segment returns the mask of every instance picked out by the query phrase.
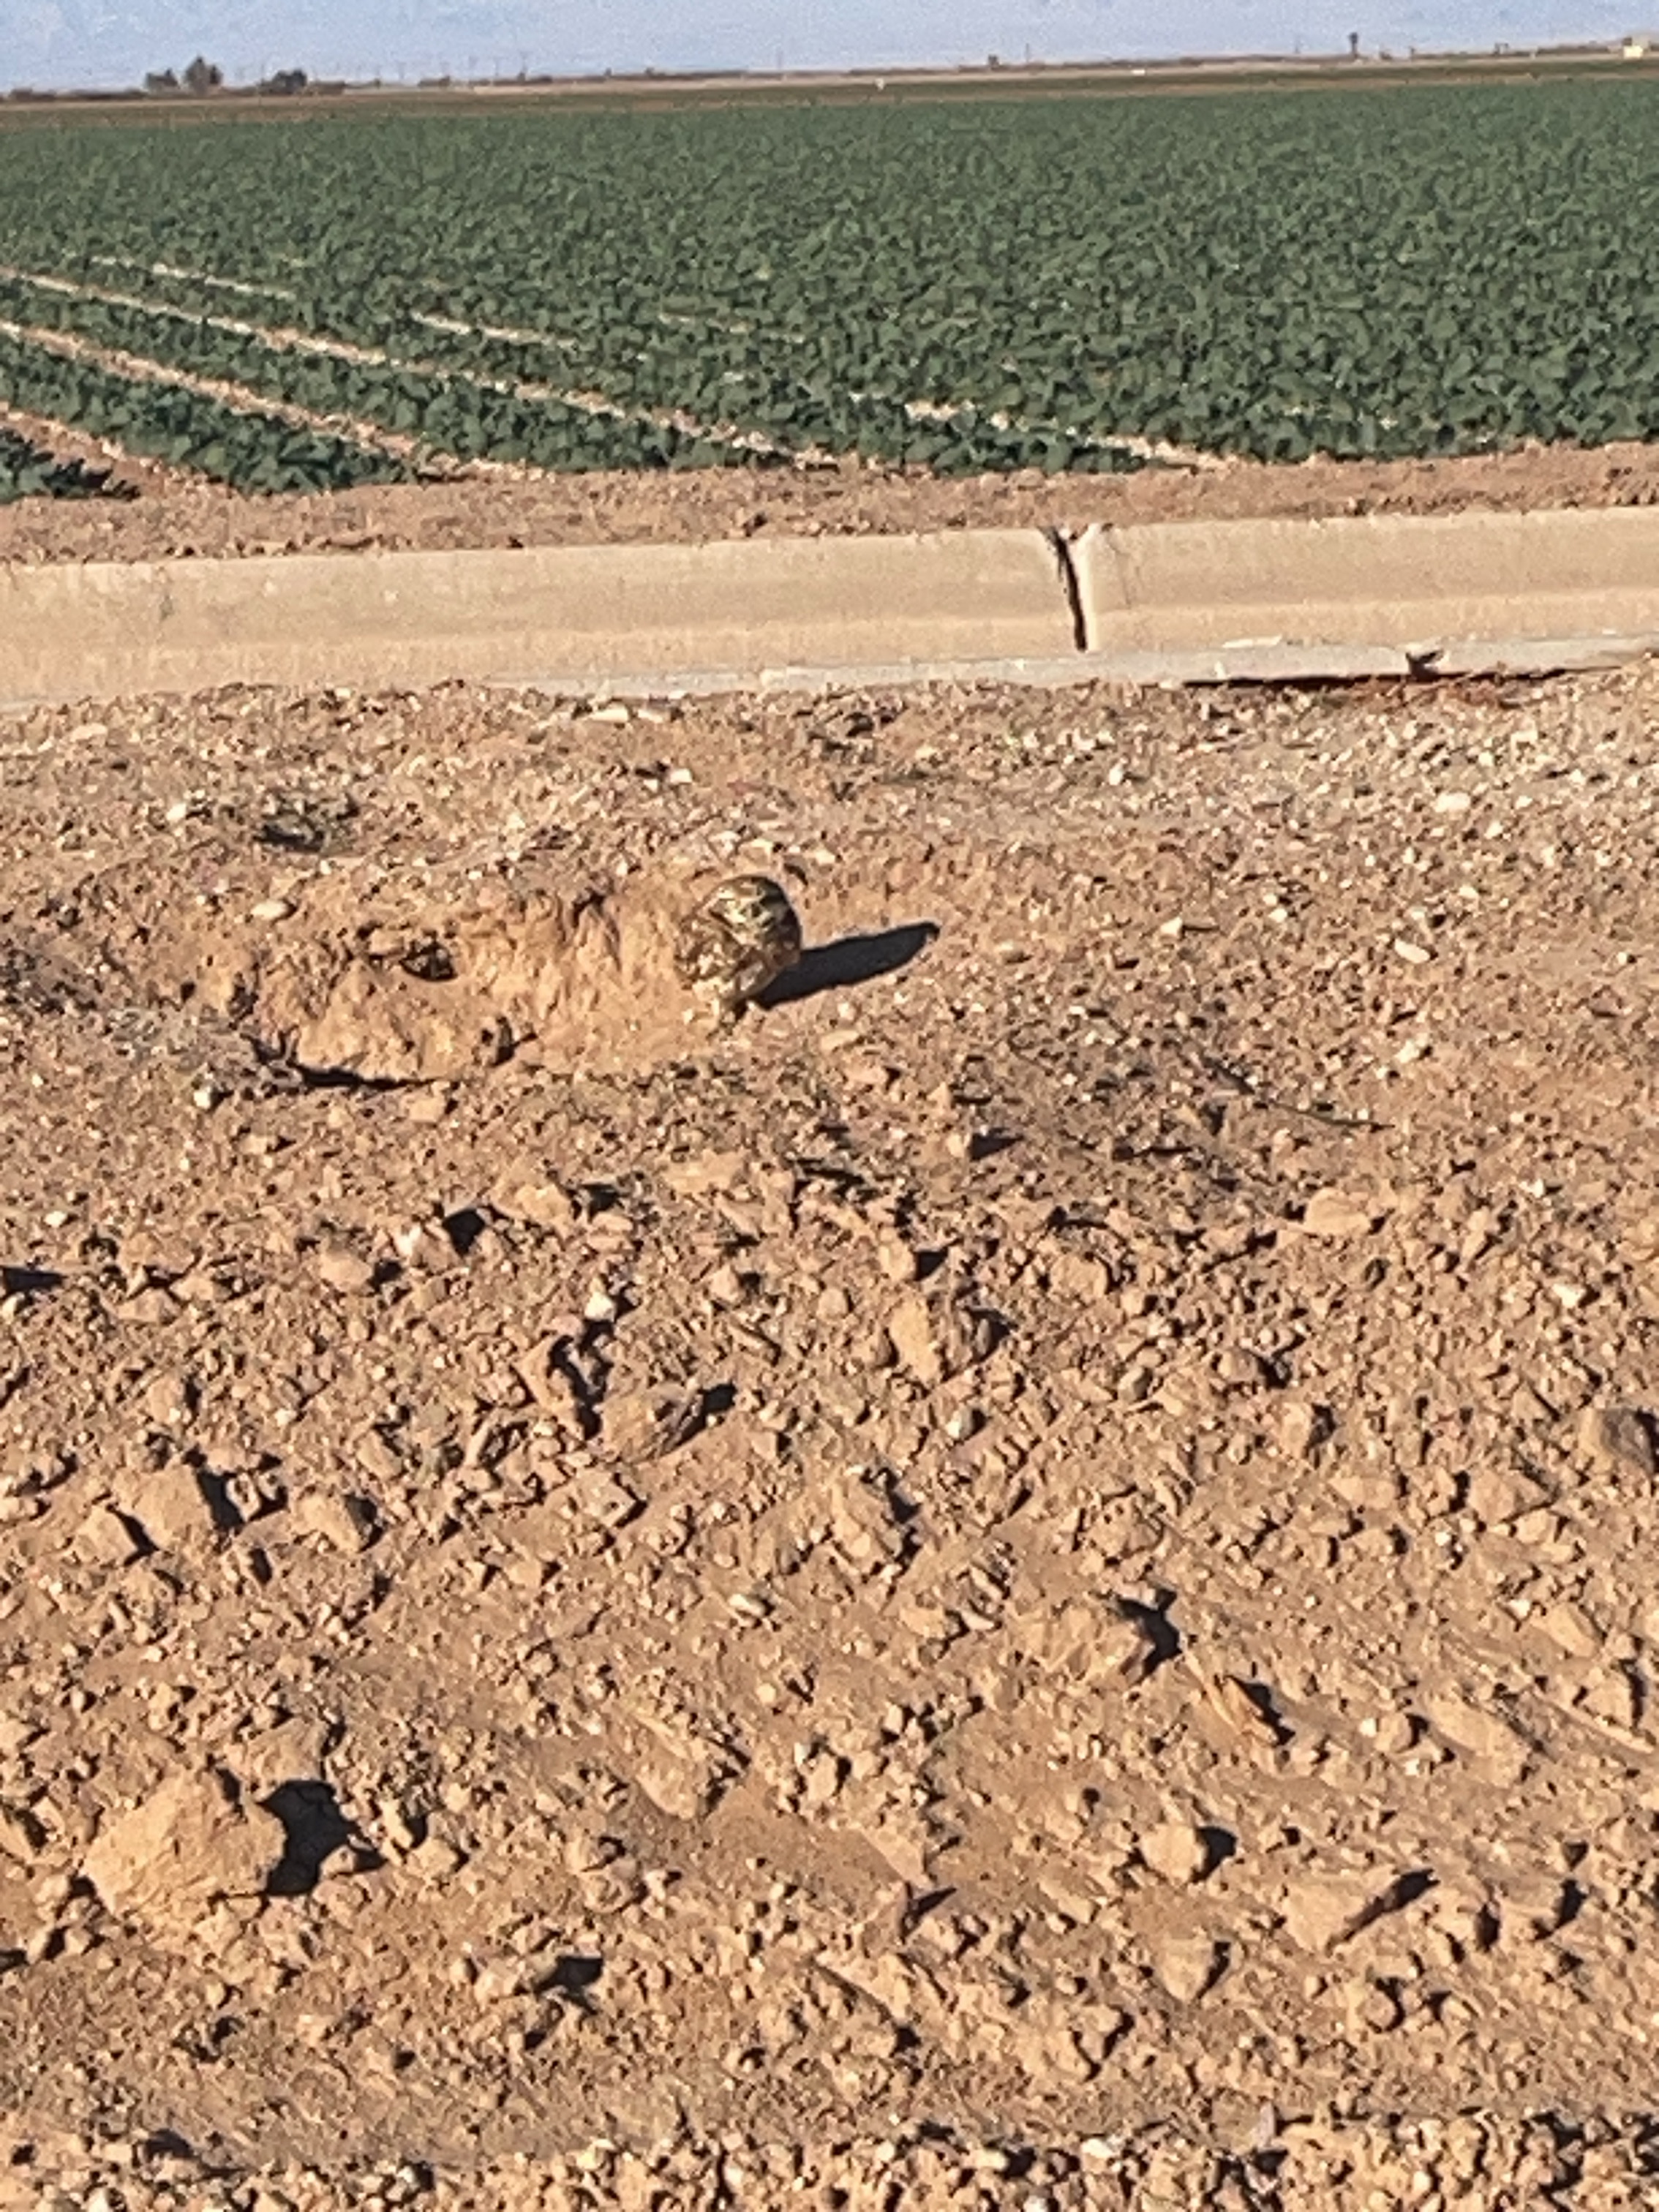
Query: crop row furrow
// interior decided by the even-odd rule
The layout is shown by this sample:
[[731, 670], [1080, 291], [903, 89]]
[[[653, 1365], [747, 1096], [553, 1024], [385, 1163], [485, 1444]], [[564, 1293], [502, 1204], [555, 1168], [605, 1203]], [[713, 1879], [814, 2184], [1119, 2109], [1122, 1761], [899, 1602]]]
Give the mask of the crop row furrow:
[[88, 346], [64, 333], [0, 319], [0, 398], [18, 409], [52, 417], [114, 441], [122, 450], [172, 463], [245, 491], [265, 492], [335, 489], [358, 483], [398, 482], [411, 472], [398, 455], [332, 433], [307, 417], [228, 386], [171, 374], [157, 363]]
[[779, 449], [750, 431], [702, 422], [679, 411], [623, 410], [605, 394], [465, 373], [423, 359], [290, 328], [270, 328], [240, 319], [202, 313], [44, 272], [0, 265], [0, 300], [35, 297], [58, 325], [94, 340], [142, 349], [189, 373], [232, 368], [242, 386], [296, 407], [337, 416], [356, 436], [407, 438], [409, 455], [440, 466], [447, 460], [479, 469], [500, 463], [549, 471], [594, 466], [714, 465], [779, 458]]

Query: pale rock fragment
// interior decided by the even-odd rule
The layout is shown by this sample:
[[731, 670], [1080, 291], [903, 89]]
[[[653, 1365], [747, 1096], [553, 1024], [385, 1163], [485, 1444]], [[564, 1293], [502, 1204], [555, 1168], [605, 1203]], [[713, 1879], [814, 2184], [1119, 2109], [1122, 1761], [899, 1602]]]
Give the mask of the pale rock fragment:
[[39, 1818], [27, 1808], [0, 1802], [0, 1853], [27, 1869], [36, 1863], [46, 1845], [46, 1832]]
[[1533, 1477], [1513, 1467], [1483, 1465], [1471, 1472], [1468, 1486], [1468, 1508], [1488, 1527], [1498, 1527], [1515, 1521], [1547, 1501], [1548, 1492]]
[[1307, 1201], [1301, 1225], [1309, 1235], [1335, 1240], [1348, 1239], [1367, 1235], [1374, 1230], [1384, 1209], [1369, 1201], [1331, 1187], [1317, 1190]]
[[600, 1425], [600, 1440], [605, 1450], [629, 1462], [645, 1462], [661, 1458], [689, 1440], [700, 1424], [702, 1402], [698, 1393], [673, 1386], [659, 1386], [650, 1389], [612, 1394], [605, 1401]]
[[238, 1783], [224, 1770], [210, 1766], [198, 1771], [175, 1774], [130, 1810], [106, 1823], [85, 1854], [81, 1871], [109, 1911], [166, 1934], [187, 1936], [200, 1919], [224, 1899], [259, 1898], [284, 1854], [285, 1833], [275, 1816], [245, 1804]]
[[1620, 1406], [1591, 1406], [1581, 1416], [1578, 1435], [1580, 1449], [1586, 1459], [1610, 1472], [1652, 1478], [1656, 1469], [1653, 1437], [1645, 1416], [1635, 1408]]
[[1334, 1422], [1328, 1408], [1306, 1400], [1290, 1400], [1280, 1411], [1277, 1425], [1277, 1439], [1279, 1449], [1288, 1459], [1312, 1461], [1333, 1431]]
[[126, 1565], [143, 1555], [143, 1546], [130, 1522], [106, 1504], [94, 1506], [82, 1521], [70, 1542], [76, 1558], [89, 1565], [114, 1569]]
[[373, 1262], [346, 1244], [333, 1243], [319, 1247], [314, 1257], [314, 1269], [320, 1280], [331, 1288], [344, 1295], [360, 1295], [372, 1288], [376, 1273]]
[[1165, 1991], [1179, 2003], [1191, 2004], [1206, 1994], [1219, 1978], [1225, 1964], [1225, 1950], [1212, 1938], [1201, 1934], [1183, 1934], [1167, 1938], [1158, 1947], [1154, 1960], [1155, 1971]]
[[933, 1389], [972, 1365], [975, 1354], [973, 1330], [967, 1318], [953, 1303], [931, 1302], [921, 1291], [915, 1291], [901, 1299], [887, 1319], [887, 1334], [902, 1364], [924, 1389]]
[[738, 1189], [747, 1179], [751, 1157], [744, 1151], [711, 1152], [694, 1158], [668, 1165], [662, 1173], [665, 1184], [675, 1195], [688, 1198], [730, 1194]]
[[1297, 1879], [1287, 1886], [1280, 1903], [1288, 1933], [1299, 1948], [1313, 1953], [1329, 1953], [1395, 1908], [1401, 1899], [1401, 1880], [1396, 1869], [1380, 1868], [1364, 1870], [1315, 1875]]
[[372, 1501], [360, 1493], [321, 1487], [301, 1492], [292, 1501], [291, 1519], [298, 1534], [317, 1536], [337, 1551], [351, 1555], [368, 1548], [378, 1530], [378, 1516]]
[[180, 1552], [214, 1538], [216, 1532], [214, 1513], [198, 1471], [185, 1461], [174, 1458], [158, 1468], [148, 1470], [126, 1485], [121, 1501], [124, 1510], [136, 1521], [151, 1543], [161, 1550]]
[[1450, 1692], [1428, 1695], [1424, 1701], [1424, 1711], [1439, 1735], [1456, 1749], [1488, 1764], [1499, 1780], [1519, 1781], [1529, 1755], [1528, 1745], [1507, 1718], [1491, 1708]]
[[1188, 1821], [1174, 1820], [1152, 1827], [1139, 1837], [1137, 1847], [1145, 1863], [1165, 1881], [1178, 1887], [1194, 1884], [1202, 1880], [1210, 1866], [1210, 1848], [1203, 1832]]

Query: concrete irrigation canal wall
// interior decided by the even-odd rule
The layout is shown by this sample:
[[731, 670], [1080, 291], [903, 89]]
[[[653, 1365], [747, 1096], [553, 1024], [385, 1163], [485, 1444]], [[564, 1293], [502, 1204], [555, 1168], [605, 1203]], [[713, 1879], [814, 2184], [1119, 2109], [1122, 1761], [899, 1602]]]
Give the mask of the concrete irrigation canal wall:
[[1071, 541], [1023, 531], [441, 552], [374, 552], [119, 564], [0, 567], [0, 702], [68, 701], [249, 684], [412, 688], [458, 678], [581, 692], [650, 692], [977, 678], [1056, 684], [1104, 676], [1186, 682], [1580, 667], [1659, 648], [1659, 511], [1608, 510], [1169, 525], [1091, 531]]

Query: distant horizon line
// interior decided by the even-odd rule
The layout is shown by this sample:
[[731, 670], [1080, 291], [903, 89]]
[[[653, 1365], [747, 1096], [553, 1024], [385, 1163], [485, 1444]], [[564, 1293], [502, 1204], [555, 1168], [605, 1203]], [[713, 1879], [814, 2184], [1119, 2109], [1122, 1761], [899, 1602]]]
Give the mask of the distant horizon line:
[[1659, 58], [1659, 31], [1632, 28], [1616, 37], [1583, 38], [1531, 45], [1498, 40], [1487, 46], [1386, 47], [1194, 53], [1148, 56], [1004, 57], [992, 52], [981, 61], [767, 67], [760, 64], [673, 68], [653, 65], [571, 70], [521, 69], [512, 74], [470, 75], [458, 70], [410, 76], [313, 76], [293, 66], [234, 82], [224, 81], [206, 93], [191, 93], [182, 85], [152, 93], [146, 81], [170, 74], [180, 79], [189, 63], [150, 71], [138, 83], [18, 83], [0, 93], [0, 100], [96, 100], [182, 99], [194, 104], [259, 92], [286, 74], [305, 76], [303, 90], [271, 96], [402, 90], [650, 84], [707, 85], [872, 82], [1080, 74], [1121, 74], [1236, 69], [1249, 66], [1358, 69], [1455, 62], [1524, 61], [1579, 56], [1619, 56], [1636, 44]]

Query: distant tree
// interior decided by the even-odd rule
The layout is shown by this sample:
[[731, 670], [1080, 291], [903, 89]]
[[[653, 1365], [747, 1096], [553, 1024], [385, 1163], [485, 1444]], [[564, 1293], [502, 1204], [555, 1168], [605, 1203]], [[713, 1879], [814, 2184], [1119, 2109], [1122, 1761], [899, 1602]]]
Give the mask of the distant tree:
[[179, 90], [179, 82], [176, 72], [171, 70], [147, 73], [143, 82], [145, 94], [155, 96], [175, 94]]
[[292, 95], [301, 94], [307, 88], [309, 80], [306, 71], [298, 68], [277, 71], [260, 83], [257, 89], [263, 93], [279, 95]]
[[220, 89], [223, 82], [223, 74], [221, 69], [198, 54], [183, 72], [183, 88], [193, 96], [204, 97]]
[[1356, 30], [1348, 34], [1349, 41], [1350, 58], [1356, 61], [1359, 58], [1360, 48], [1360, 33]]

